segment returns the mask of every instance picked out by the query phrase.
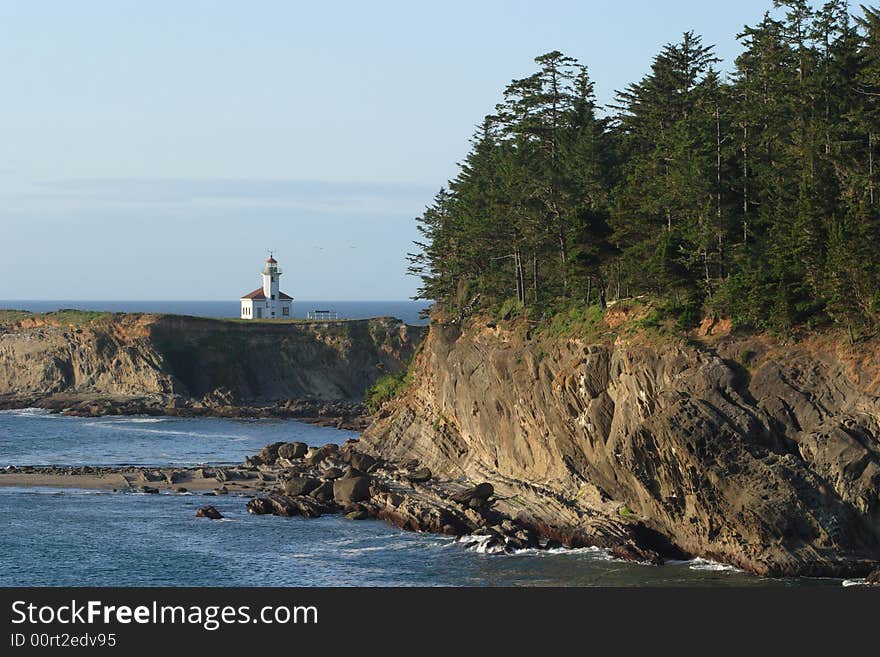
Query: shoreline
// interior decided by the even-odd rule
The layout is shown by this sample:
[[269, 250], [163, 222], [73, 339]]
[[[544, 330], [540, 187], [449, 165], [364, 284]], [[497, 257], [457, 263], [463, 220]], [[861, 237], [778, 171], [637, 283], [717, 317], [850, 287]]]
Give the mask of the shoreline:
[[266, 489], [266, 482], [258, 476], [237, 466], [161, 467], [137, 466], [10, 466], [0, 471], [0, 487], [41, 487], [83, 489], [124, 492], [153, 492], [142, 489], [173, 492], [194, 492], [218, 494], [235, 493], [257, 493]]
[[50, 394], [0, 394], [0, 411], [38, 409], [70, 417], [102, 417], [125, 416], [170, 417], [208, 417], [234, 419], [291, 419], [310, 424], [344, 430], [361, 432], [369, 425], [371, 418], [364, 403], [344, 400], [290, 399], [256, 404], [238, 404], [187, 400], [169, 396], [116, 396], [60, 393]]
[[170, 492], [249, 497], [245, 505], [250, 514], [313, 517], [334, 514], [353, 520], [378, 519], [404, 530], [478, 539], [487, 553], [511, 553], [517, 550], [595, 547], [607, 549], [610, 555], [626, 560], [661, 564], [665, 557], [640, 545], [635, 532], [619, 525], [613, 531], [589, 536], [533, 523], [514, 508], [487, 482], [439, 479], [416, 461], [400, 463], [379, 459], [357, 449], [359, 440], [349, 439], [341, 445], [332, 442], [316, 448], [302, 443], [272, 443], [240, 465], [188, 467], [99, 466], [10, 466], [0, 471], [0, 487], [65, 488], [148, 493]]
[[240, 465], [187, 467], [111, 466], [10, 466], [0, 471], [0, 488], [47, 488], [145, 494], [195, 494], [206, 498], [220, 495], [236, 497], [250, 514], [314, 518], [323, 515], [340, 515], [352, 521], [375, 518], [403, 530], [449, 536], [463, 542], [479, 543], [481, 552], [492, 554], [513, 554], [525, 550], [543, 552], [564, 549], [599, 548], [615, 559], [654, 565], [702, 559], [764, 577], [812, 577], [844, 579], [871, 577], [878, 563], [850, 562], [844, 571], [819, 575], [807, 573], [777, 575], [755, 572], [708, 556], [663, 550], [645, 541], [641, 522], [620, 521], [579, 531], [571, 527], [554, 527], [531, 520], [513, 498], [499, 494], [490, 483], [436, 478], [415, 460], [404, 464], [379, 459], [357, 449], [359, 441], [351, 438], [341, 445], [330, 443], [313, 448], [301, 443], [272, 443]]

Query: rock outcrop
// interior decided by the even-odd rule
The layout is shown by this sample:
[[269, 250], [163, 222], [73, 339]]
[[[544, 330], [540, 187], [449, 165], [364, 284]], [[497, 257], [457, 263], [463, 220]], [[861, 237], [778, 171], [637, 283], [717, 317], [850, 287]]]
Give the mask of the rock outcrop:
[[141, 413], [240, 416], [278, 416], [310, 418], [336, 426], [351, 424], [366, 413], [362, 403], [366, 391], [381, 375], [400, 371], [410, 359], [424, 332], [392, 318], [327, 322], [240, 322], [171, 315], [70, 313], [40, 315], [0, 313], [0, 408], [36, 406], [82, 415], [125, 414]]
[[361, 447], [381, 458], [402, 461], [416, 459], [436, 476], [492, 484], [501, 510], [542, 534], [570, 545], [626, 545], [633, 538], [648, 561], [684, 555], [710, 558], [765, 575], [862, 576], [876, 568], [880, 554], [880, 364], [874, 344], [851, 348], [823, 339], [786, 343], [766, 337], [732, 337], [680, 340], [667, 337], [623, 336], [597, 343], [574, 336], [556, 337], [509, 322], [501, 325], [472, 322], [464, 327], [434, 324], [414, 364], [414, 381], [402, 397], [386, 406], [364, 435]]

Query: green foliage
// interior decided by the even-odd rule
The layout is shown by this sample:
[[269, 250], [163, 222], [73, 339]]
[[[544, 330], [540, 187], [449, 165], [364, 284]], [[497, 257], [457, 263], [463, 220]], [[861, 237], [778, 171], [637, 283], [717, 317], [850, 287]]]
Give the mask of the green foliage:
[[478, 309], [498, 309], [497, 317], [520, 315], [549, 319], [553, 333], [571, 329], [570, 308], [648, 294], [660, 300], [659, 316], [642, 318], [645, 328], [659, 328], [661, 318], [674, 317], [678, 331], [694, 327], [706, 313], [730, 315], [734, 325], [780, 331], [832, 321], [851, 328], [880, 326], [880, 193], [876, 179], [880, 114], [880, 11], [865, 7], [854, 22], [844, 0], [830, 0], [815, 10], [805, 0], [788, 0], [737, 36], [743, 45], [728, 81], [719, 74], [714, 50], [691, 31], [662, 49], [653, 60], [648, 74], [618, 93], [613, 117], [598, 117], [592, 82], [585, 66], [556, 51], [539, 56], [534, 74], [509, 83], [495, 112], [485, 118], [459, 173], [418, 220], [421, 236], [409, 270], [423, 280], [419, 295], [462, 317]]
[[550, 337], [560, 337], [576, 335], [585, 336], [592, 334], [597, 329], [604, 314], [603, 309], [597, 305], [585, 307], [575, 307], [555, 313], [551, 318], [545, 332]]
[[618, 514], [625, 518], [632, 518], [636, 516], [635, 512], [630, 509], [627, 505], [622, 505], [618, 510]]
[[494, 314], [497, 320], [507, 320], [515, 318], [523, 313], [523, 306], [517, 298], [513, 297], [504, 300]]
[[370, 413], [376, 413], [386, 403], [402, 394], [412, 382], [413, 375], [411, 368], [397, 373], [385, 375], [381, 377], [368, 389], [365, 399], [366, 406]]
[[71, 326], [86, 326], [94, 323], [108, 320], [113, 317], [113, 313], [72, 309], [60, 309], [56, 311], [45, 313], [33, 313], [28, 311], [13, 310], [0, 310], [0, 323], [7, 323], [19, 321], [27, 318]]

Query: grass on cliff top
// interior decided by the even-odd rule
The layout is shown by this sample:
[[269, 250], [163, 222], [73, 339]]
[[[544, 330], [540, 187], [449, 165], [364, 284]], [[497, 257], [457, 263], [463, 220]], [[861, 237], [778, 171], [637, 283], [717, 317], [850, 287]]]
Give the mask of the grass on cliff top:
[[34, 313], [29, 311], [11, 310], [0, 310], [0, 323], [9, 324], [27, 319], [71, 326], [87, 326], [110, 318], [115, 314], [110, 312], [90, 311], [71, 309], [61, 309], [57, 311], [42, 313]]
[[[565, 338], [577, 338], [596, 343], [610, 343], [619, 339], [663, 342], [685, 338], [691, 327], [691, 322], [680, 308], [674, 308], [655, 299], [645, 296], [610, 302], [604, 310], [599, 304], [587, 305], [571, 305], [539, 320], [528, 320], [535, 325], [535, 331], [541, 336], [554, 339]], [[523, 310], [523, 315], [528, 319], [527, 313]]]

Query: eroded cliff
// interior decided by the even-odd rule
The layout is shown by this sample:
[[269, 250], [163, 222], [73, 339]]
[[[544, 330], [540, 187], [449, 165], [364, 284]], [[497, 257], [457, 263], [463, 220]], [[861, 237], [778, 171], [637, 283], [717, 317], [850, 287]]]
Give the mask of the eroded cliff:
[[46, 315], [8, 314], [0, 318], [0, 396], [27, 401], [35, 396], [62, 395], [78, 397], [155, 398], [162, 403], [200, 401], [233, 404], [258, 404], [295, 399], [361, 402], [368, 387], [384, 374], [404, 368], [421, 338], [422, 330], [391, 318], [330, 322], [242, 322], [169, 315], [68, 313]]
[[506, 511], [571, 544], [614, 545], [624, 538], [639, 540], [649, 558], [690, 555], [726, 562], [763, 575], [864, 575], [880, 558], [880, 378], [873, 344], [854, 347], [818, 339], [787, 343], [764, 336], [673, 339], [668, 336], [614, 333], [613, 338], [555, 337], [517, 323], [471, 322], [463, 327], [435, 323], [415, 361], [413, 382], [401, 398], [386, 406], [361, 441], [375, 454], [397, 460], [416, 458], [440, 475], [492, 482]]

